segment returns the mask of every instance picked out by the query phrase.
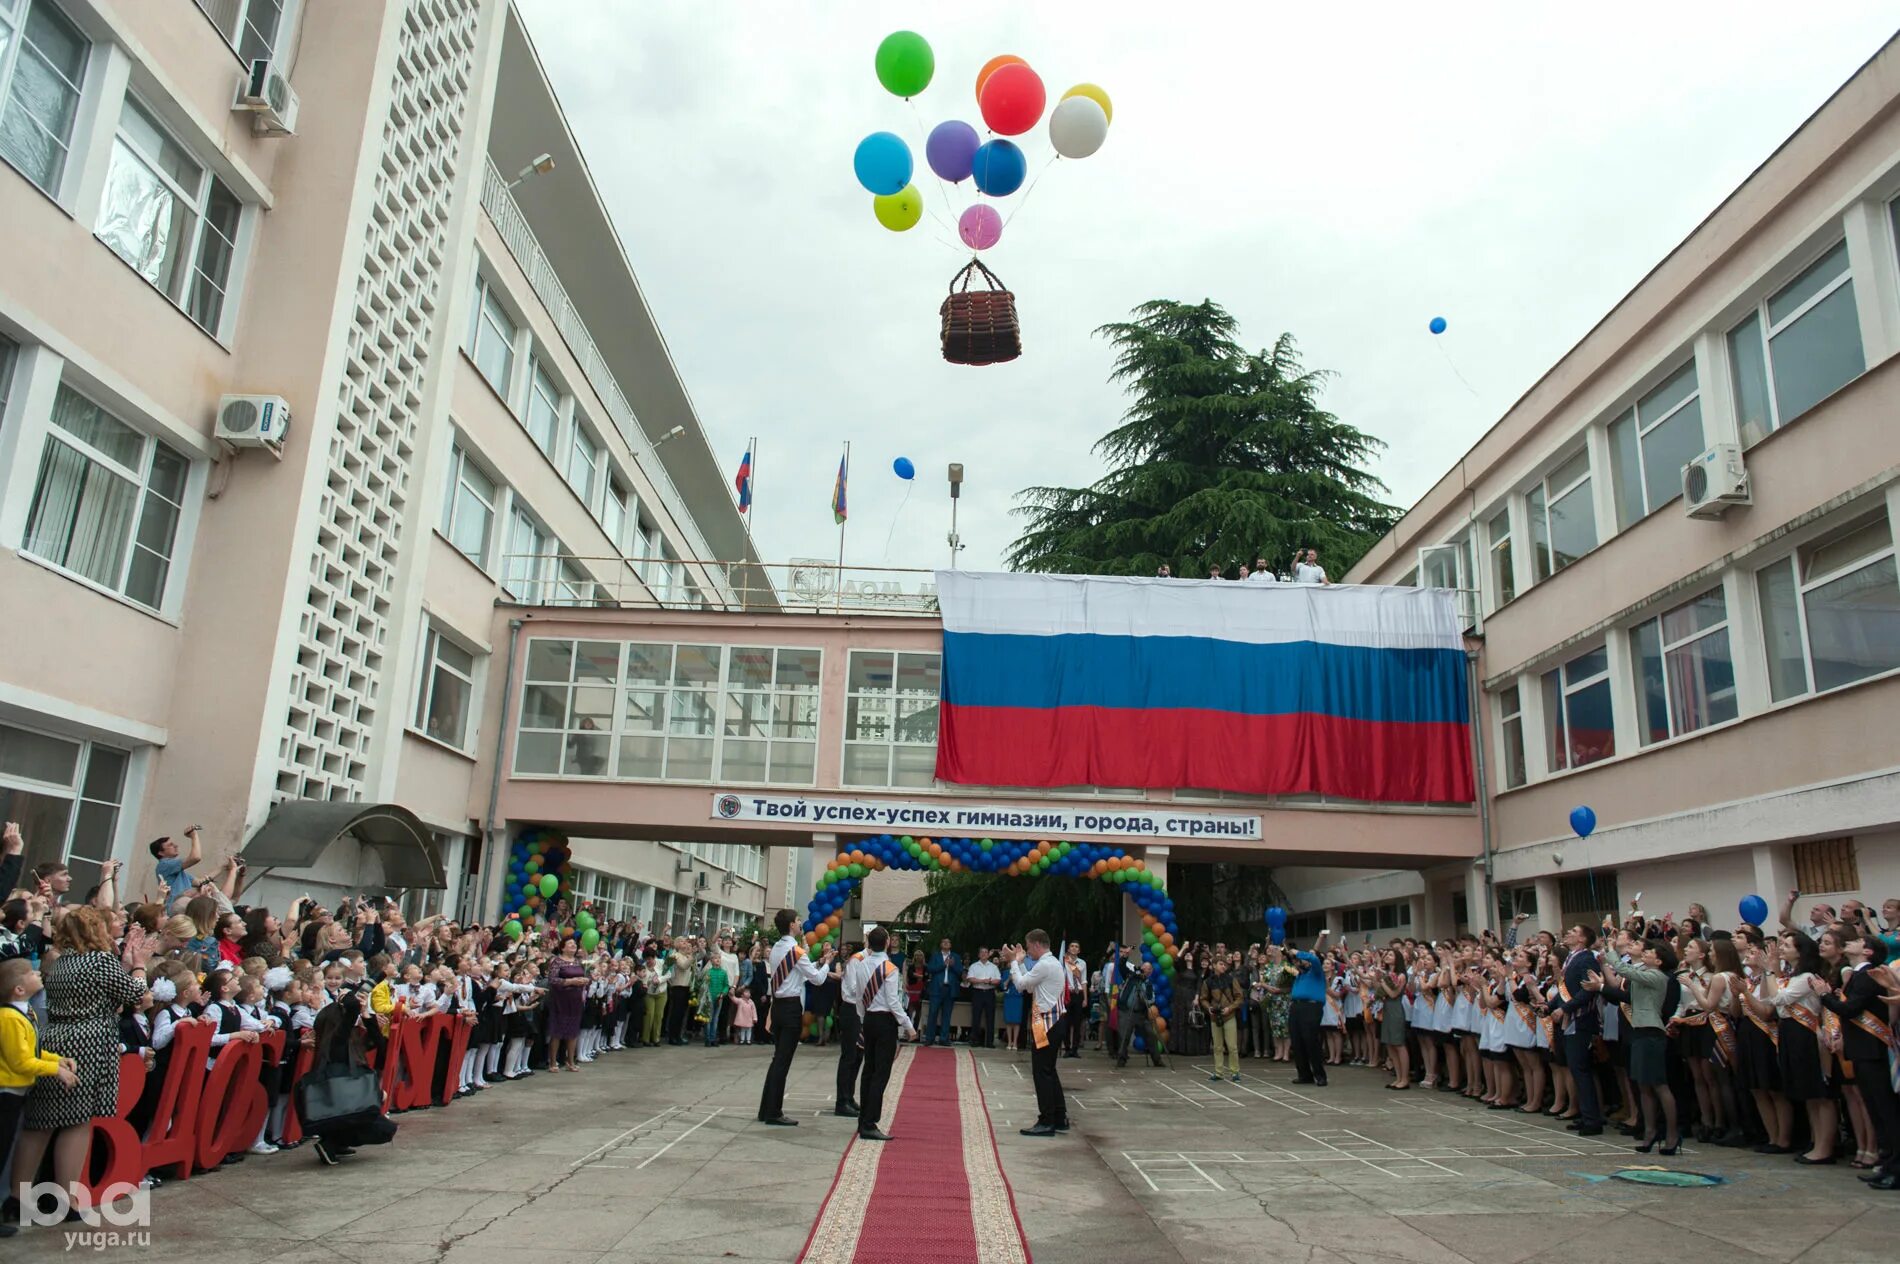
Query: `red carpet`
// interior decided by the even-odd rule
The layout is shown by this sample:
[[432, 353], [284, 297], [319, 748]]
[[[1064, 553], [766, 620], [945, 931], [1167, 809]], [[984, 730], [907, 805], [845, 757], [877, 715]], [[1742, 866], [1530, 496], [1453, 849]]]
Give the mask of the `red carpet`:
[[987, 1112], [977, 1084], [974, 1058], [968, 1051], [907, 1048], [900, 1055], [887, 1094], [885, 1128], [895, 1139], [882, 1143], [852, 1140], [800, 1259], [805, 1264], [1028, 1264], [1029, 1256], [1007, 1182], [1002, 1173]]

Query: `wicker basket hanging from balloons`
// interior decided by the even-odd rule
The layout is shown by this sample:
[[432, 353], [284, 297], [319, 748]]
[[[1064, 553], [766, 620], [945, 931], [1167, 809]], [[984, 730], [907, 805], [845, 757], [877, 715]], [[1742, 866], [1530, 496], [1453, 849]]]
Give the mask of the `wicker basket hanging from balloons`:
[[[1010, 361], [1021, 355], [1021, 334], [1014, 296], [984, 263], [974, 259], [951, 281], [949, 293], [940, 308], [942, 353], [945, 360], [955, 364], [984, 365]], [[971, 283], [980, 276], [987, 288], [971, 289]]]

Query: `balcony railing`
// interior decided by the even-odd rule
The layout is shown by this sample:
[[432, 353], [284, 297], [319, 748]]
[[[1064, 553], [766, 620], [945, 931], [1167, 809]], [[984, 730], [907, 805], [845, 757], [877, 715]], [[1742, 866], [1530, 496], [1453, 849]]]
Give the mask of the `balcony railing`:
[[[500, 563], [506, 591], [520, 605], [664, 609], [711, 609], [736, 612], [769, 609], [784, 613], [835, 613], [938, 617], [933, 570], [847, 565], [800, 559], [785, 563], [737, 563], [705, 559], [660, 557], [592, 557], [504, 554]], [[690, 566], [717, 578], [720, 592], [696, 592], [685, 575]]]

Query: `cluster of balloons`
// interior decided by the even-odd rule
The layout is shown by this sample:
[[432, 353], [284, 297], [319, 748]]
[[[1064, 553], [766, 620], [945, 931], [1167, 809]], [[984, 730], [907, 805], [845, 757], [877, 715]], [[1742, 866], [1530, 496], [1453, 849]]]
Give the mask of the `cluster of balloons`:
[[1276, 905], [1265, 909], [1264, 919], [1269, 930], [1269, 937], [1272, 944], [1279, 945], [1284, 943], [1287, 914], [1286, 910]]
[[1160, 878], [1141, 859], [1128, 856], [1121, 848], [1087, 843], [956, 838], [938, 840], [886, 834], [863, 838], [833, 858], [819, 877], [806, 912], [806, 944], [814, 951], [842, 935], [843, 910], [868, 873], [888, 869], [934, 872], [971, 872], [1031, 876], [1053, 875], [1091, 878], [1124, 887], [1142, 913], [1144, 932], [1140, 952], [1156, 968], [1157, 1007], [1162, 1017], [1161, 1035], [1171, 1011], [1175, 937], [1178, 931], [1173, 902]]
[[[1006, 54], [989, 59], [976, 76], [976, 97], [979, 114], [992, 135], [985, 141], [971, 123], [956, 118], [938, 123], [925, 138], [925, 159], [932, 173], [953, 186], [970, 179], [979, 194], [992, 198], [1008, 197], [1022, 187], [1028, 174], [1028, 158], [1019, 144], [1007, 138], [1028, 133], [1044, 115], [1048, 93], [1041, 78], [1021, 57]], [[902, 232], [914, 226], [923, 216], [923, 201], [913, 180], [915, 165], [909, 145], [893, 132], [879, 131], [865, 137], [854, 152], [853, 167], [859, 183], [874, 196], [873, 214], [887, 229]], [[1048, 115], [1050, 143], [1058, 155], [1076, 160], [1094, 154], [1105, 142], [1114, 107], [1107, 93], [1097, 85], [1085, 83], [1072, 86]], [[927, 41], [914, 31], [897, 31], [880, 42], [875, 59], [876, 76], [887, 91], [907, 99], [918, 96], [934, 79], [935, 57]], [[958, 237], [974, 251], [986, 250], [999, 242], [1005, 221], [994, 205], [978, 201], [958, 215]]]
[[[501, 932], [512, 940], [519, 940], [524, 934], [533, 931], [541, 920], [551, 917], [556, 904], [563, 900], [572, 901], [572, 877], [566, 869], [572, 853], [565, 837], [555, 831], [537, 828], [526, 830], [516, 838], [510, 850], [507, 875], [503, 893], [503, 907], [507, 912]], [[589, 906], [584, 906], [569, 925], [558, 928], [563, 936], [579, 934], [582, 950], [592, 951], [600, 941], [597, 921]]]

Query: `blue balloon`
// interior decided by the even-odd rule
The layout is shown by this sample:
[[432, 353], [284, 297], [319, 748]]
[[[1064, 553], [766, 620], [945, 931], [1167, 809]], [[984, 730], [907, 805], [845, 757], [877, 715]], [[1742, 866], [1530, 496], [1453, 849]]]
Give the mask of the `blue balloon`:
[[1443, 316], [1435, 316], [1430, 320], [1429, 325], [1430, 332], [1435, 335], [1439, 335], [1444, 333], [1448, 327], [1448, 322]]
[[1752, 925], [1761, 926], [1765, 924], [1769, 913], [1769, 906], [1760, 895], [1751, 894], [1740, 900], [1739, 911], [1742, 921]]
[[1573, 830], [1579, 838], [1587, 838], [1595, 829], [1597, 822], [1597, 816], [1589, 806], [1578, 806], [1571, 811], [1569, 818]]
[[986, 142], [978, 149], [974, 158], [972, 172], [975, 185], [980, 192], [991, 197], [1005, 197], [1021, 187], [1026, 177], [1027, 168], [1026, 157], [1020, 148], [1009, 140], [997, 138]]
[[857, 145], [853, 160], [854, 171], [860, 184], [871, 193], [882, 196], [901, 192], [910, 182], [913, 170], [913, 159], [906, 143], [893, 132], [875, 132], [866, 137]]
[[1286, 910], [1277, 906], [1272, 906], [1265, 910], [1264, 919], [1267, 925], [1271, 928], [1283, 926], [1286, 920]]
[[915, 466], [909, 458], [900, 456], [893, 461], [893, 472], [901, 479], [908, 481], [914, 479], [915, 473]]

